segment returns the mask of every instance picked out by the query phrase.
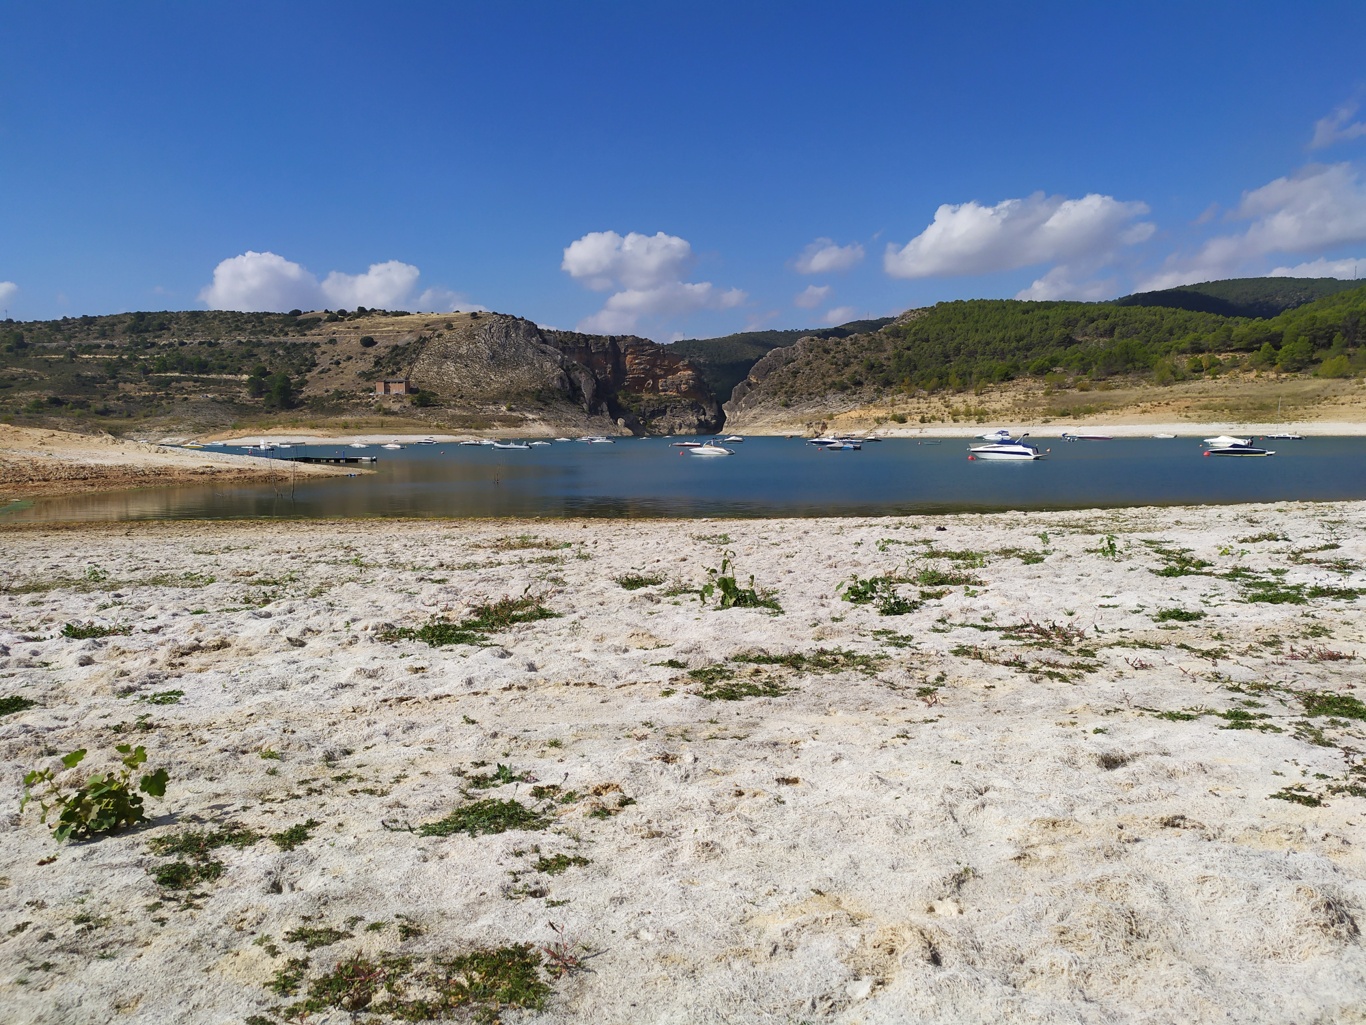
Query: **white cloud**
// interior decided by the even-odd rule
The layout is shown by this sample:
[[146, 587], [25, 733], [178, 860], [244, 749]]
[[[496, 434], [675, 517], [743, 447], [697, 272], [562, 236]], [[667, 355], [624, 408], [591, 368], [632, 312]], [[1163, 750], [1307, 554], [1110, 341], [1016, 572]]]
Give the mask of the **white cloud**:
[[6, 303], [18, 293], [19, 289], [18, 285], [11, 281], [0, 281], [0, 305]]
[[793, 266], [800, 274], [823, 274], [848, 270], [862, 261], [865, 254], [863, 246], [858, 243], [852, 243], [846, 246], [838, 246], [832, 239], [821, 237], [808, 244], [795, 260]]
[[1300, 277], [1354, 279], [1359, 271], [1366, 268], [1366, 258], [1350, 258], [1335, 260], [1319, 259], [1290, 266], [1277, 267], [1269, 272], [1269, 276]]
[[659, 232], [652, 236], [632, 232], [623, 237], [614, 231], [592, 232], [570, 244], [563, 252], [562, 269], [594, 291], [616, 290], [598, 311], [576, 325], [579, 331], [608, 334], [635, 333], [643, 319], [685, 316], [704, 309], [721, 310], [737, 307], [749, 297], [739, 289], [723, 289], [708, 282], [687, 282], [682, 279], [694, 262], [691, 247], [687, 240]]
[[1079, 275], [1069, 265], [1057, 265], [1014, 297], [1020, 300], [1045, 301], [1059, 300], [1096, 301], [1112, 298], [1120, 292], [1117, 278], [1078, 280]]
[[1366, 122], [1351, 122], [1352, 117], [1357, 113], [1358, 103], [1350, 102], [1342, 105], [1330, 115], [1317, 121], [1313, 137], [1310, 143], [1310, 149], [1320, 149], [1336, 143], [1366, 136]]
[[829, 310], [824, 314], [823, 319], [827, 324], [834, 325], [846, 323], [856, 318], [858, 310], [855, 307], [846, 305], [833, 308]]
[[420, 274], [418, 267], [393, 260], [372, 264], [364, 274], [352, 275], [333, 270], [322, 283], [321, 289], [332, 305], [342, 308], [353, 308], [359, 306], [386, 308], [397, 307], [410, 294]]
[[620, 334], [633, 332], [642, 318], [648, 316], [661, 317], [685, 315], [704, 309], [720, 310], [734, 308], [745, 301], [747, 294], [737, 289], [722, 290], [708, 282], [694, 283], [673, 281], [648, 289], [627, 289], [610, 295], [601, 310], [587, 318], [580, 324], [579, 330], [592, 333]]
[[248, 311], [284, 311], [296, 308], [309, 309], [324, 305], [322, 292], [316, 278], [302, 266], [273, 253], [249, 251], [218, 263], [213, 274], [213, 282], [199, 293], [199, 299], [213, 309]]
[[1366, 242], [1366, 187], [1353, 165], [1341, 163], [1332, 165], [1312, 165], [1246, 193], [1230, 218], [1251, 221], [1247, 229], [1239, 234], [1217, 236], [1206, 241], [1193, 257], [1172, 256], [1157, 274], [1141, 285], [1145, 291], [1263, 271], [1261, 258], [1277, 253], [1311, 253], [1337, 246]]
[[823, 286], [809, 285], [793, 299], [794, 306], [804, 309], [813, 309], [825, 301], [832, 291], [831, 286]]
[[459, 293], [443, 288], [435, 287], [424, 290], [415, 301], [415, 310], [423, 312], [488, 312], [487, 307], [471, 302]]
[[1135, 221], [1150, 211], [1143, 202], [1127, 202], [1094, 193], [1074, 200], [1037, 193], [1023, 199], [1007, 199], [991, 207], [974, 202], [941, 205], [928, 228], [901, 248], [889, 243], [884, 256], [884, 270], [893, 277], [908, 278], [983, 274], [1054, 261], [1082, 261], [1097, 265], [1110, 261], [1120, 246], [1133, 245], [1150, 238], [1155, 228], [1150, 222]]
[[612, 231], [589, 233], [572, 243], [563, 252], [562, 269], [594, 290], [604, 291], [621, 286], [632, 289], [649, 289], [671, 281], [681, 280], [693, 264], [691, 245], [684, 239], [658, 231], [653, 237], [633, 232], [623, 237]]
[[[213, 309], [248, 311], [284, 311], [296, 308], [305, 309], [365, 307], [391, 309], [409, 306], [420, 275], [419, 267], [394, 260], [373, 264], [363, 273], [354, 275], [332, 270], [321, 283], [306, 267], [273, 253], [252, 251], [221, 261], [214, 270], [212, 283], [201, 290], [197, 298]], [[483, 307], [448, 289], [432, 286], [417, 296], [416, 305], [428, 311], [485, 311]]]

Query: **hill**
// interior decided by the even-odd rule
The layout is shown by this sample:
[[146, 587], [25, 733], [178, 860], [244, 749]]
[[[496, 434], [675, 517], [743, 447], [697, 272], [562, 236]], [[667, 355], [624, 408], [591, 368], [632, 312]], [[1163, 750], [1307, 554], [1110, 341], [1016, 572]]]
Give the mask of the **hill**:
[[891, 322], [891, 318], [855, 321], [834, 327], [818, 329], [769, 330], [738, 333], [716, 338], [679, 340], [671, 344], [670, 349], [679, 354], [699, 371], [715, 395], [724, 400], [730, 396], [735, 386], [746, 378], [751, 367], [771, 350], [792, 345], [804, 337], [839, 338], [875, 331]]
[[898, 405], [917, 408], [917, 416], [933, 418], [916, 399], [969, 394], [976, 400], [989, 391], [1030, 386], [1048, 396], [1138, 386], [1160, 388], [1230, 376], [1350, 378], [1366, 370], [1361, 334], [1366, 320], [1366, 286], [1358, 286], [1288, 309], [1272, 318], [1233, 317], [1163, 305], [997, 300], [957, 301], [911, 312], [877, 331], [838, 339], [805, 339], [788, 349], [772, 351], [756, 364], [725, 408], [735, 430], [762, 419], [803, 423], [824, 413], [883, 406], [895, 418]]
[[1138, 293], [1115, 300], [1115, 306], [1154, 306], [1217, 314], [1230, 317], [1268, 318], [1333, 294], [1354, 289], [1362, 283], [1331, 278], [1316, 278], [1268, 277], [1215, 281], [1150, 292]]
[[[394, 430], [599, 431], [624, 428], [637, 433], [709, 433], [721, 427], [721, 407], [700, 375], [671, 349], [633, 336], [592, 336], [544, 330], [526, 320], [501, 314], [416, 314], [362, 309], [290, 314], [195, 311], [123, 314], [36, 322], [0, 321], [0, 416], [9, 422], [103, 429], [112, 432], [205, 432], [233, 427], [303, 423]], [[407, 379], [406, 395], [377, 395], [376, 383], [386, 378]]]

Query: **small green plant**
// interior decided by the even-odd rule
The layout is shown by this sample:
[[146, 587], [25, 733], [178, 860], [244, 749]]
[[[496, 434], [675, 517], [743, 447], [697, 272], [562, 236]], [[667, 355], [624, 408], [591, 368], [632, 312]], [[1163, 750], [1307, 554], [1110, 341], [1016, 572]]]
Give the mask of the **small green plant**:
[[914, 611], [921, 606], [921, 602], [908, 599], [898, 594], [895, 587], [898, 578], [884, 575], [867, 578], [860, 578], [855, 575], [838, 593], [846, 601], [856, 604], [873, 604], [881, 615], [888, 616], [903, 615]]
[[581, 856], [558, 853], [548, 858], [544, 856], [539, 856], [535, 864], [536, 870], [551, 875], [559, 875], [571, 867], [590, 865], [590, 860]]
[[963, 585], [975, 587], [984, 587], [983, 581], [965, 572], [958, 570], [942, 570], [936, 567], [927, 566], [922, 568], [914, 575], [913, 582], [922, 587], [931, 588]]
[[318, 927], [304, 926], [292, 930], [284, 934], [284, 940], [293, 943], [302, 943], [305, 949], [309, 951], [334, 944], [340, 940], [352, 938], [352, 934], [329, 926]]
[[466, 781], [469, 786], [480, 789], [485, 789], [499, 786], [510, 783], [516, 783], [525, 781], [524, 774], [514, 772], [510, 766], [499, 763], [494, 773], [483, 773], [467, 777]]
[[[123, 768], [112, 772], [92, 775], [79, 787], [68, 792], [57, 781], [52, 769], [32, 770], [23, 779], [25, 791], [20, 804], [20, 811], [32, 800], [37, 799], [42, 810], [40, 821], [46, 823], [49, 814], [57, 810], [57, 819], [52, 827], [55, 838], [60, 842], [116, 833], [145, 821], [142, 793], [158, 798], [163, 797], [169, 776], [164, 768], [141, 775], [135, 790], [131, 781], [134, 773], [147, 759], [144, 747], [121, 744], [116, 746]], [[73, 769], [85, 758], [86, 749], [78, 749], [60, 759], [65, 769]], [[35, 795], [34, 787], [45, 786], [44, 792]]]
[[92, 623], [80, 623], [68, 622], [62, 627], [61, 636], [76, 639], [83, 639], [100, 638], [115, 635], [125, 635], [130, 632], [128, 627], [117, 625], [105, 627]]
[[1196, 610], [1185, 610], [1177, 608], [1159, 610], [1153, 617], [1156, 622], [1193, 622], [1204, 618], [1205, 612]]
[[36, 705], [35, 701], [19, 696], [5, 696], [0, 699], [0, 716], [5, 716], [23, 711]]
[[1105, 558], [1113, 560], [1118, 560], [1121, 556], [1121, 552], [1114, 534], [1106, 534], [1101, 539], [1095, 552]]
[[1366, 720], [1366, 704], [1354, 696], [1322, 692], [1305, 692], [1298, 695], [1304, 706], [1306, 715], [1313, 717], [1328, 716], [1345, 719]]
[[623, 588], [627, 590], [635, 590], [657, 585], [663, 583], [665, 579], [664, 575], [628, 573], [614, 579]]
[[139, 701], [156, 705], [164, 705], [177, 704], [185, 694], [182, 690], [167, 690], [140, 697]]
[[766, 608], [778, 613], [782, 612], [781, 606], [771, 595], [759, 593], [754, 586], [754, 576], [750, 576], [747, 586], [740, 586], [733, 572], [733, 551], [727, 550], [722, 553], [721, 567], [707, 570], [708, 582], [701, 587], [698, 599], [705, 605], [715, 596], [717, 609], [744, 608]]
[[559, 614], [543, 605], [539, 596], [524, 594], [519, 598], [505, 597], [495, 602], [473, 606], [472, 615], [456, 624], [446, 620], [432, 620], [418, 628], [403, 628], [382, 634], [380, 639], [388, 641], [405, 639], [418, 640], [435, 647], [456, 644], [480, 645], [486, 642], [488, 633], [504, 630], [516, 624], [558, 618]]
[[270, 839], [283, 851], [291, 851], [309, 840], [313, 831], [322, 823], [310, 818], [303, 823], [298, 824], [271, 835]]
[[487, 798], [457, 808], [442, 819], [421, 825], [417, 831], [419, 835], [444, 837], [463, 832], [472, 836], [500, 833], [511, 830], [539, 830], [547, 827], [552, 820], [515, 800], [503, 800]]
[[268, 747], [262, 749], [258, 752], [258, 756], [264, 760], [282, 760], [282, 755], [278, 752]]

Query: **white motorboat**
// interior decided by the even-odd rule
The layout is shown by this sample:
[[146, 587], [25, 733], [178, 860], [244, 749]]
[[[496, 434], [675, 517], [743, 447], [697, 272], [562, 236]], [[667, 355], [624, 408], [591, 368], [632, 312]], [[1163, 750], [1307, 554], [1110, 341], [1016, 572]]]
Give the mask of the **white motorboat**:
[[686, 454], [696, 456], [705, 456], [709, 457], [734, 455], [734, 451], [711, 441], [707, 443], [682, 449], [679, 455]]
[[1303, 436], [1296, 433], [1276, 433], [1263, 436], [1268, 440], [1303, 440]]
[[364, 449], [369, 447], [368, 443], [357, 442], [353, 442], [348, 446], [354, 449]]
[[566, 443], [571, 441], [571, 439], [564, 437], [558, 437], [553, 440], [556, 442]]
[[820, 447], [822, 451], [856, 451], [861, 450], [862, 442], [858, 440], [850, 439], [837, 439]]
[[428, 436], [416, 442], [416, 444], [425, 445], [433, 445], [437, 443], [435, 437]]
[[1249, 446], [1251, 443], [1251, 438], [1239, 438], [1226, 435], [1222, 435], [1203, 439], [1204, 443], [1213, 446], [1223, 447], [1230, 446]]
[[1156, 433], [1151, 436], [1155, 439], [1174, 439], [1176, 436], [1170, 433]]
[[398, 443], [392, 442], [391, 443], [387, 443], [381, 446], [383, 449], [390, 450], [402, 450], [402, 445]]
[[969, 446], [969, 460], [1039, 460], [1045, 455], [1036, 446], [1025, 442], [1028, 433], [1022, 435], [1017, 439], [984, 445]]
[[1111, 435], [1095, 432], [1064, 432], [1061, 436], [1064, 440], [1069, 442], [1082, 441], [1114, 440]]
[[728, 444], [733, 443], [743, 443], [745, 439], [743, 437], [735, 435], [731, 435], [722, 439], [723, 442]]
[[551, 443], [543, 440], [529, 441], [529, 447], [549, 447]]
[[982, 440], [997, 443], [1009, 443], [1012, 439], [1012, 435], [1009, 430], [1003, 428], [978, 436]]
[[686, 448], [695, 448], [699, 447], [704, 443], [697, 441], [676, 441], [670, 443], [671, 447]]
[[1204, 455], [1229, 456], [1271, 456], [1276, 452], [1241, 442], [1233, 444], [1212, 445], [1205, 451]]
[[504, 450], [525, 450], [529, 449], [529, 445], [525, 443], [511, 442], [506, 443], [500, 442], [492, 442], [492, 448]]

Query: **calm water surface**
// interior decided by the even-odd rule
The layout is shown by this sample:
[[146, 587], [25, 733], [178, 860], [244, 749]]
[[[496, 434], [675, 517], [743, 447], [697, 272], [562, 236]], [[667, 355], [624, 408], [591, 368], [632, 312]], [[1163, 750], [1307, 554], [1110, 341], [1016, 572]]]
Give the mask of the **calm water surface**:
[[897, 439], [867, 445], [860, 451], [824, 452], [796, 439], [754, 438], [735, 445], [732, 458], [704, 458], [682, 455], [664, 439], [620, 439], [613, 445], [562, 443], [520, 451], [457, 445], [412, 446], [396, 452], [374, 446], [362, 453], [339, 445], [290, 450], [296, 455], [377, 455], [375, 475], [300, 479], [292, 485], [203, 485], [34, 500], [0, 508], [0, 522], [209, 518], [460, 517], [588, 516], [593, 517], [748, 517], [873, 515], [1277, 501], [1366, 499], [1366, 438], [1318, 438], [1264, 443], [1278, 453], [1270, 458], [1204, 458], [1201, 443], [1193, 438], [1067, 442], [1039, 439], [1052, 452], [1043, 460], [1018, 464], [967, 460], [967, 439], [928, 441]]

